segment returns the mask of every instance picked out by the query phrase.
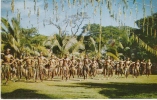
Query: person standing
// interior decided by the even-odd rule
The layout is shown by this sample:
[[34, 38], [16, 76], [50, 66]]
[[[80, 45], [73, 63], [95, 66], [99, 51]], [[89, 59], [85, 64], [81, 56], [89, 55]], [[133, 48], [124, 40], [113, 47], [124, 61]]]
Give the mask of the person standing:
[[17, 69], [17, 75], [19, 81], [21, 79], [23, 74], [22, 75], [23, 65], [22, 67], [23, 60], [21, 55], [19, 59], [17, 59], [17, 66], [18, 64]]
[[46, 67], [44, 67], [48, 62], [46, 58], [44, 57], [42, 52], [40, 52], [40, 55], [37, 60], [38, 60], [39, 74], [40, 80], [43, 81], [43, 76], [44, 78], [43, 74], [44, 76], [44, 68]]
[[142, 75], [146, 74], [146, 64], [147, 64], [145, 60], [142, 60], [141, 65], [141, 75]]
[[10, 77], [10, 73], [11, 67], [10, 65], [13, 63], [14, 63], [14, 59], [13, 55], [10, 54], [10, 49], [8, 48], [5, 53], [3, 58], [4, 72], [4, 77], [6, 78], [6, 82], [3, 84], [7, 84], [8, 81]]
[[124, 74], [126, 78], [127, 78], [130, 72], [129, 73], [129, 69], [131, 64], [130, 58], [126, 58], [128, 59], [125, 61]]
[[85, 57], [83, 60], [83, 73], [84, 79], [87, 79], [87, 76], [89, 72], [89, 66], [91, 62], [90, 58], [89, 60], [87, 55], [86, 54]]
[[120, 71], [121, 77], [124, 72], [125, 62], [122, 58], [120, 61]]
[[23, 64], [25, 61], [25, 68], [24, 66], [25, 70], [25, 74], [26, 82], [28, 79], [29, 81], [32, 76], [32, 72], [33, 68], [32, 70], [33, 66], [32, 68], [33, 64], [33, 58], [29, 55], [31, 54], [27, 54], [23, 61]]
[[[50, 76], [51, 76], [51, 80], [55, 75], [55, 72], [56, 74], [58, 70], [56, 70], [57, 68], [56, 69], [57, 61], [55, 59], [54, 55], [51, 55], [51, 57], [49, 61], [49, 67], [48, 74], [48, 78], [50, 78]], [[50, 75], [50, 74], [51, 74], [51, 75]]]
[[135, 73], [134, 71], [135, 75], [136, 79], [140, 74], [140, 69], [139, 71], [140, 67], [140, 61], [138, 59], [135, 64]]
[[151, 70], [152, 64], [149, 58], [147, 63], [146, 70], [147, 75], [146, 73], [147, 76], [148, 78], [151, 73]]
[[62, 73], [62, 81], [65, 76], [66, 80], [68, 80], [69, 72], [69, 66], [71, 63], [70, 59], [69, 59], [67, 54], [66, 54], [63, 60]]
[[71, 76], [74, 78], [74, 76], [76, 73], [76, 67], [78, 64], [78, 62], [76, 61], [74, 56], [72, 56], [71, 63], [69, 67], [69, 72], [70, 76], [69, 74], [69, 80]]

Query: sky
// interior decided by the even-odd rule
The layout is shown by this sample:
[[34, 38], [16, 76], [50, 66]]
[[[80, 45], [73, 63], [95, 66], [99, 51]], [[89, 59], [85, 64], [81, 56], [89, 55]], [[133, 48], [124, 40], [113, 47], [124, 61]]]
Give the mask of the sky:
[[[48, 36], [58, 33], [58, 29], [53, 25], [48, 23], [50, 20], [56, 24], [61, 26], [63, 30], [65, 27], [65, 23], [64, 25], [63, 21], [67, 15], [68, 18], [69, 16], [77, 14], [77, 12], [86, 12], [87, 14], [90, 18], [84, 21], [83, 22], [80, 29], [79, 28], [78, 34], [80, 34], [82, 30], [81, 28], [86, 24], [91, 23], [89, 24], [95, 23], [100, 24], [100, 7], [98, 7], [98, 3], [94, 0], [93, 5], [92, 7], [92, 3], [88, 3], [87, 1], [91, 1], [93, 0], [54, 0], [55, 2], [58, 6], [58, 11], [52, 9], [54, 9], [54, 5], [53, 0], [36, 0], [36, 11], [34, 8], [35, 3], [34, 0], [25, 0], [25, 4], [23, 0], [14, 0], [14, 12], [11, 11], [11, 1], [13, 0], [1, 0], [1, 17], [3, 17], [11, 21], [11, 18], [16, 17], [19, 12], [20, 14], [20, 23], [21, 27], [26, 28], [36, 27], [38, 29], [38, 33], [41, 34]], [[102, 11], [101, 19], [102, 17], [101, 24], [103, 26], [111, 26], [109, 25], [115, 26], [119, 26], [124, 25], [132, 27], [137, 28], [137, 25], [133, 23], [138, 19], [143, 18], [143, 17], [145, 13], [145, 16], [150, 16], [151, 14], [151, 9], [152, 11], [153, 9], [153, 13], [157, 12], [157, 0], [152, 0], [152, 9], [151, 8], [150, 0], [138, 0], [133, 4], [133, 0], [124, 0], [126, 1], [127, 1], [127, 9], [125, 5], [125, 9], [123, 0], [110, 0], [112, 3], [111, 11], [111, 14], [110, 16], [109, 11], [107, 7], [106, 1], [109, 1], [107, 0], [98, 0], [102, 2], [100, 3]], [[70, 30], [72, 26], [68, 25], [67, 30], [68, 34], [71, 34]], [[146, 12], [144, 13], [143, 5], [143, 1], [145, 2], [145, 8]], [[74, 6], [72, 1], [83, 1], [81, 2], [76, 2]], [[43, 7], [47, 4], [48, 5], [46, 9]], [[57, 18], [59, 18], [57, 22], [56, 20], [56, 16], [58, 16]], [[37, 16], [38, 10], [39, 12], [39, 16]], [[110, 17], [114, 14], [114, 18]], [[68, 5], [68, 1], [70, 2], [70, 5]], [[124, 11], [126, 13], [123, 13], [123, 9]], [[118, 19], [116, 21], [115, 18], [116, 18]], [[88, 6], [83, 6], [86, 5]]]

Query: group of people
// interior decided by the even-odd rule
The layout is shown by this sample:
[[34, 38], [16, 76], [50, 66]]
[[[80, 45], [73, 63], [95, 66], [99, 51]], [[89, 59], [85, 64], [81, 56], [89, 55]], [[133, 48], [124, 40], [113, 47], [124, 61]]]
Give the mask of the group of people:
[[40, 52], [40, 56], [32, 56], [28, 54], [24, 57], [20, 56], [20, 58], [14, 58], [10, 53], [10, 49], [7, 49], [4, 55], [2, 56], [1, 61], [1, 78], [2, 80], [6, 80], [5, 83], [6, 85], [9, 80], [13, 80], [14, 81], [22, 79], [23, 76], [26, 80], [26, 81], [32, 79], [36, 82], [38, 80], [42, 81], [48, 79], [52, 79], [56, 76], [60, 77], [63, 81], [64, 77], [67, 80], [76, 75], [78, 76], [76, 77], [82, 77], [86, 80], [88, 76], [93, 77], [94, 77], [98, 74], [102, 74], [103, 76], [107, 78], [111, 77], [115, 74], [118, 77], [123, 75], [127, 78], [130, 73], [133, 77], [137, 77], [144, 74], [148, 76], [151, 74], [151, 68], [152, 64], [150, 60], [146, 61], [144, 60], [140, 62], [138, 59], [136, 62], [131, 61], [128, 57], [127, 60], [118, 60], [120, 61], [115, 60], [109, 56], [105, 59], [94, 59], [96, 58], [89, 59], [87, 55], [82, 59], [78, 58], [76, 59], [73, 55], [70, 59], [66, 54], [63, 58], [59, 58], [52, 54], [50, 58], [48, 58], [44, 57], [42, 52]]

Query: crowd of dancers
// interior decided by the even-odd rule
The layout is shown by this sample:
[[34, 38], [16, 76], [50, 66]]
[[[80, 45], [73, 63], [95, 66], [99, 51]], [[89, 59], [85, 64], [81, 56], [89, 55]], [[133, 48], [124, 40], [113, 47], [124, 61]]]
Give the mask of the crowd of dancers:
[[95, 59], [94, 56], [91, 60], [86, 54], [83, 59], [79, 58], [75, 58], [75, 56], [69, 57], [66, 54], [63, 58], [59, 58], [52, 54], [49, 58], [44, 57], [42, 52], [40, 52], [40, 56], [32, 56], [28, 54], [24, 57], [20, 56], [20, 58], [14, 58], [10, 53], [10, 49], [7, 49], [3, 56], [1, 58], [1, 78], [2, 80], [6, 80], [4, 84], [6, 84], [10, 80], [16, 81], [20, 80], [23, 78], [25, 78], [27, 82], [28, 80], [33, 79], [35, 83], [38, 80], [42, 81], [45, 80], [52, 79], [56, 76], [57, 76], [63, 80], [65, 79], [67, 80], [71, 78], [78, 77], [82, 77], [85, 79], [87, 79], [89, 75], [90, 78], [94, 77], [98, 74], [102, 74], [103, 77], [109, 78], [116, 74], [117, 78], [123, 75], [127, 78], [129, 74], [133, 76], [131, 77], [136, 77], [136, 78], [140, 75], [144, 75], [148, 76], [151, 74], [151, 70], [152, 64], [150, 60], [151, 59], [139, 61], [140, 60], [138, 60], [134, 62], [130, 60], [130, 58], [125, 59], [127, 60], [120, 59], [122, 60], [115, 60], [109, 56], [105, 59]]

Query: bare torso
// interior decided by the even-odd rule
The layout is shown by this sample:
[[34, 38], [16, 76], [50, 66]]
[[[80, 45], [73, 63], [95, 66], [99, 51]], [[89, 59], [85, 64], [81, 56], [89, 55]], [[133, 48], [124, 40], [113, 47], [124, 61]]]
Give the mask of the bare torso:
[[12, 55], [10, 54], [6, 54], [8, 55], [4, 55], [4, 60], [3, 58], [4, 64], [10, 64], [13, 60], [14, 59]]

